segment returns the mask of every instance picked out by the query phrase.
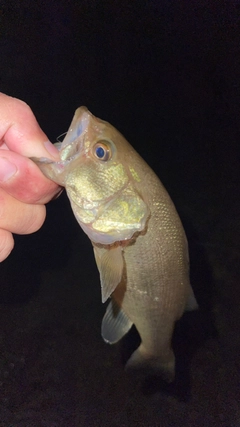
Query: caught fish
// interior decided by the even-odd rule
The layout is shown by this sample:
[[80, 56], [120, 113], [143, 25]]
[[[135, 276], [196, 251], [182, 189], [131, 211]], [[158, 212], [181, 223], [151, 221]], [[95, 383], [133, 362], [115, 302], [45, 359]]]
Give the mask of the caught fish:
[[102, 337], [108, 343], [113, 344], [120, 340], [134, 324], [140, 335], [141, 343], [128, 360], [126, 367], [130, 369], [141, 369], [160, 374], [168, 381], [173, 381], [175, 372], [175, 359], [171, 343], [175, 323], [182, 315], [184, 311], [197, 308], [197, 304], [189, 279], [188, 245], [182, 225], [173, 203], [164, 187], [153, 171], [118, 131], [108, 123], [95, 117], [84, 107], [80, 107], [76, 111], [68, 132], [59, 147], [61, 161], [55, 162], [48, 159], [32, 159], [37, 163], [44, 175], [65, 188], [77, 220], [92, 242], [96, 262], [100, 275], [102, 303], [111, 298], [102, 322]]

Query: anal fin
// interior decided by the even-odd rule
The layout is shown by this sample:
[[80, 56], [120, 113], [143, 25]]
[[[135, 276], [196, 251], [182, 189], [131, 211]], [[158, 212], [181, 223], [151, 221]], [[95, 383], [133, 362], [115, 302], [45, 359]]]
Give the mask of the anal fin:
[[133, 324], [126, 314], [124, 312], [117, 304], [112, 298], [108, 306], [105, 314], [102, 321], [102, 327], [101, 331], [104, 341], [110, 344], [113, 344], [119, 341], [130, 329]]

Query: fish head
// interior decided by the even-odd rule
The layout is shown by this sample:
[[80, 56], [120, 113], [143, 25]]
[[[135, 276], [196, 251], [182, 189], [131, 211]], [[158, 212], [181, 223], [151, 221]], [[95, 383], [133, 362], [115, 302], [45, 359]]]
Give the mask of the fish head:
[[48, 178], [65, 187], [75, 216], [82, 228], [94, 243], [109, 244], [124, 240], [130, 239], [135, 233], [143, 230], [149, 215], [149, 210], [139, 191], [140, 179], [133, 166], [133, 159], [137, 154], [131, 146], [120, 133], [108, 123], [95, 117], [84, 107], [80, 107], [76, 111], [69, 129], [62, 143], [58, 145], [60, 157], [60, 161], [56, 162], [46, 159], [33, 159]]

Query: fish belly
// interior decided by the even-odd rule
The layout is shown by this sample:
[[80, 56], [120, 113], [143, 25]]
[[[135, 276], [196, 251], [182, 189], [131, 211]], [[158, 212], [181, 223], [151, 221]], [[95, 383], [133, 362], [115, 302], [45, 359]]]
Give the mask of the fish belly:
[[167, 381], [172, 381], [174, 377], [175, 365], [175, 360], [171, 345], [172, 336], [175, 323], [182, 315], [186, 307], [188, 299], [192, 292], [189, 281], [188, 266], [188, 253], [186, 239], [180, 223], [178, 229], [173, 240], [168, 234], [159, 232], [157, 236], [153, 220], [151, 220], [146, 234], [137, 238], [134, 244], [126, 248], [124, 252], [126, 286], [119, 286], [112, 296], [135, 325], [141, 338], [141, 345], [133, 354], [127, 364], [127, 368], [143, 368], [154, 372], [159, 371]]

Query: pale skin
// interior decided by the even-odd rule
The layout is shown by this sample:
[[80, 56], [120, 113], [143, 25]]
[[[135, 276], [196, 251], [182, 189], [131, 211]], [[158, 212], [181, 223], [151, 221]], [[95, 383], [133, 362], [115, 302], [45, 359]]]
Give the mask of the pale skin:
[[29, 158], [32, 157], [46, 157], [55, 161], [59, 158], [57, 149], [53, 146], [39, 126], [33, 113], [28, 105], [24, 102], [18, 99], [0, 93], [0, 262], [7, 258], [14, 246], [13, 233], [20, 234], [29, 234], [38, 230], [42, 225], [45, 219], [46, 213], [45, 204], [57, 195], [61, 188], [44, 176], [38, 168]]

